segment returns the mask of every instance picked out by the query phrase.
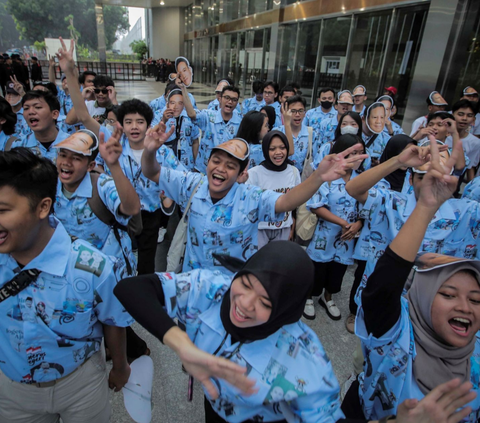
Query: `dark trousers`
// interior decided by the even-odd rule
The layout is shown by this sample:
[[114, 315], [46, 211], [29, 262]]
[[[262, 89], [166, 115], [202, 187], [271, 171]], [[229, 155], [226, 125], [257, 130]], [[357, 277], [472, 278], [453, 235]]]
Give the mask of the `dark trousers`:
[[158, 232], [160, 227], [166, 227], [168, 222], [168, 216], [164, 214], [161, 209], [158, 209], [153, 212], [141, 211], [143, 229], [141, 234], [136, 238], [138, 249], [138, 261], [137, 270], [139, 275], [146, 274], [150, 274], [155, 272], [155, 258], [157, 246]]
[[[218, 415], [214, 410], [211, 405], [209, 401], [204, 396], [205, 423], [210, 423], [229, 423], [228, 422]], [[241, 423], [254, 423], [257, 421], [261, 421], [259, 420], [254, 420], [250, 419], [245, 421]], [[287, 423], [286, 420], [279, 420], [276, 422], [281, 423]]]
[[365, 269], [366, 265], [366, 261], [361, 260], [357, 260], [357, 268], [354, 275], [354, 281], [350, 293], [349, 305], [350, 313], [356, 315], [358, 307], [355, 301], [355, 296], [362, 279]]
[[332, 261], [330, 262], [318, 262], [312, 261], [315, 268], [315, 280], [312, 292], [312, 296], [320, 296], [325, 288], [329, 293], [334, 294], [340, 292], [344, 275], [348, 267], [349, 266]]

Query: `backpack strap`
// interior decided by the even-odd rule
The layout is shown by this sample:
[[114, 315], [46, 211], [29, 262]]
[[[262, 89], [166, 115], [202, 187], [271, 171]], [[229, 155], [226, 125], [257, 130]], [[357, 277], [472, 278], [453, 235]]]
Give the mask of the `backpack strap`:
[[116, 221], [115, 217], [105, 205], [99, 196], [98, 187], [98, 180], [100, 175], [98, 172], [92, 171], [90, 175], [92, 186], [92, 197], [86, 200], [95, 216], [104, 223], [112, 228], [115, 237], [120, 246], [126, 265], [127, 271], [130, 276], [133, 276], [133, 270], [129, 260], [122, 246], [119, 230], [121, 229], [126, 231], [127, 229]]
[[4, 148], [4, 151], [10, 151], [13, 143], [19, 139], [19, 138], [15, 136], [11, 136], [7, 141]]
[[98, 188], [98, 181], [100, 174], [92, 171], [90, 175], [92, 187], [92, 197], [86, 200], [95, 216], [104, 223], [109, 226], [114, 226], [116, 222], [114, 215], [110, 212], [101, 199], [99, 195]]

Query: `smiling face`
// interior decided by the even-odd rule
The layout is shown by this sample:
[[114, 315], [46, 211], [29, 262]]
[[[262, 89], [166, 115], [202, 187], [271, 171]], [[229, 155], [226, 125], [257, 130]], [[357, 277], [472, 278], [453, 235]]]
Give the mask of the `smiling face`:
[[146, 133], [147, 129], [147, 123], [144, 117], [137, 113], [125, 115], [123, 123], [123, 128], [124, 132], [127, 137], [130, 144], [134, 149], [143, 149], [143, 143]]
[[[91, 171], [95, 166], [95, 161], [91, 161], [85, 156], [66, 149], [59, 149], [56, 162], [56, 165], [60, 180], [67, 191], [74, 193], [84, 178], [87, 172]], [[76, 132], [76, 136], [83, 136], [88, 138], [88, 134]]]
[[182, 82], [187, 87], [191, 85], [192, 81], [192, 73], [190, 67], [184, 62], [180, 62], [177, 67], [177, 72], [178, 76]]
[[182, 112], [184, 108], [183, 96], [180, 94], [175, 94], [171, 96], [170, 97], [168, 103], [168, 108], [169, 108], [173, 109], [174, 113], [174, 117], [179, 117]]
[[24, 253], [31, 249], [35, 246], [41, 230], [40, 221], [48, 216], [51, 204], [51, 199], [43, 199], [33, 210], [28, 198], [18, 194], [16, 190], [9, 186], [4, 186], [0, 188], [0, 254]]
[[372, 130], [376, 133], [380, 133], [383, 131], [385, 124], [386, 116], [386, 112], [384, 108], [382, 107], [377, 107], [373, 109], [372, 109], [368, 118], [368, 123], [371, 129]]
[[305, 116], [305, 108], [301, 102], [296, 102], [289, 105], [289, 109], [292, 113], [292, 118], [291, 123], [292, 127], [296, 128], [300, 128], [302, 124], [303, 120]]
[[214, 150], [208, 162], [207, 169], [207, 174], [209, 186], [209, 190], [211, 198], [218, 199], [225, 197], [239, 176], [240, 164], [238, 160], [225, 152], [220, 150]]
[[475, 114], [473, 110], [469, 108], [461, 108], [454, 112], [453, 115], [455, 119], [458, 130], [461, 131], [469, 129], [471, 126], [475, 121]]
[[239, 96], [236, 92], [228, 90], [225, 90], [222, 95], [220, 101], [220, 106], [223, 113], [224, 114], [228, 116], [232, 114], [238, 103], [239, 97]]
[[41, 132], [49, 129], [55, 124], [55, 120], [58, 118], [59, 112], [58, 110], [51, 111], [46, 101], [42, 98], [35, 98], [25, 101], [23, 108], [23, 115], [28, 125], [33, 132]]
[[258, 326], [265, 323], [269, 320], [272, 310], [272, 304], [265, 289], [259, 280], [253, 274], [245, 274], [236, 278], [232, 283], [230, 291], [230, 301], [231, 299], [230, 316], [231, 322], [236, 326], [240, 328], [245, 328]]
[[105, 107], [105, 106], [109, 105], [110, 101], [108, 94], [108, 90], [106, 86], [97, 86], [99, 87], [95, 87], [95, 98], [97, 102], [99, 107]]
[[455, 274], [445, 281], [440, 288], [435, 296], [431, 310], [432, 327], [436, 334], [447, 344], [456, 347], [462, 347], [468, 344], [480, 329], [480, 288], [476, 279], [469, 273], [461, 271]]
[[270, 144], [269, 149], [269, 156], [272, 162], [277, 166], [281, 166], [287, 158], [287, 149], [280, 137], [273, 137]]

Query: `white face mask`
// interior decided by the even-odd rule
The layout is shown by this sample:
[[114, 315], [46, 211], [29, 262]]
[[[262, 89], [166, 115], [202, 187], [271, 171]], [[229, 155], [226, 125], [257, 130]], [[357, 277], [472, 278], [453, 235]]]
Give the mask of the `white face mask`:
[[105, 126], [112, 135], [115, 129], [115, 126], [106, 124]]
[[358, 135], [358, 132], [359, 128], [348, 125], [348, 126], [341, 127], [340, 131], [342, 135], [348, 134], [357, 135]]
[[22, 102], [22, 97], [20, 97], [18, 101], [15, 103], [14, 104], [10, 103], [10, 106], [13, 107], [14, 107], [18, 105]]

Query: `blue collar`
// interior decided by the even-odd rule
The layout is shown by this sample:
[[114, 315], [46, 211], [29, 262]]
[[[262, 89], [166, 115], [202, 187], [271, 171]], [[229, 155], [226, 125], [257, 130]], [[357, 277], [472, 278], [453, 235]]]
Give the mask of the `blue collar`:
[[[72, 197], [91, 198], [93, 193], [92, 186], [91, 177], [89, 172], [87, 172], [82, 181], [73, 194]], [[58, 179], [57, 186], [57, 194], [61, 193], [61, 195], [65, 197], [60, 179]]]
[[210, 204], [215, 206], [219, 204], [229, 205], [234, 202], [236, 192], [239, 186], [240, 185], [236, 182], [233, 184], [226, 196], [221, 199], [214, 204], [213, 203], [210, 194], [209, 190], [208, 177], [204, 175], [204, 179], [202, 185], [198, 189], [195, 195], [198, 198], [210, 202]]

